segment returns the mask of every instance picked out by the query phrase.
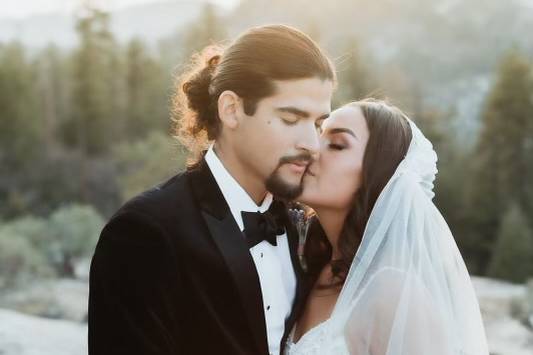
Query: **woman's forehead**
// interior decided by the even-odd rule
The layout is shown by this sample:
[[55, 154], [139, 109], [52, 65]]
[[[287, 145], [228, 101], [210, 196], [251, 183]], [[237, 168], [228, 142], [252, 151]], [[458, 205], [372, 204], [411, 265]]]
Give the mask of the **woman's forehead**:
[[322, 125], [323, 130], [335, 128], [351, 128], [355, 130], [359, 130], [364, 126], [366, 126], [366, 122], [364, 118], [363, 114], [360, 108], [356, 106], [344, 106], [332, 112], [330, 116], [325, 120], [323, 126]]

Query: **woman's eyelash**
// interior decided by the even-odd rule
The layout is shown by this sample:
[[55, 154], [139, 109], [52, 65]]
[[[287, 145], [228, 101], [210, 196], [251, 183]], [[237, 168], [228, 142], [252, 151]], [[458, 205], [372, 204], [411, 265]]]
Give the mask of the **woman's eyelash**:
[[331, 143], [327, 146], [330, 148], [336, 150], [341, 150], [345, 148], [344, 146], [337, 144]]

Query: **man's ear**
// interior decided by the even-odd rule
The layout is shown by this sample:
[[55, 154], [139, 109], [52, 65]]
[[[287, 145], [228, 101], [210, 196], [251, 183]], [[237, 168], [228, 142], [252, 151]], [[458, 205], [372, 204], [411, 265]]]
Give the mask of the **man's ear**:
[[242, 99], [234, 92], [230, 90], [226, 90], [219, 95], [218, 102], [218, 114], [223, 126], [233, 129], [237, 128], [243, 111], [242, 103]]

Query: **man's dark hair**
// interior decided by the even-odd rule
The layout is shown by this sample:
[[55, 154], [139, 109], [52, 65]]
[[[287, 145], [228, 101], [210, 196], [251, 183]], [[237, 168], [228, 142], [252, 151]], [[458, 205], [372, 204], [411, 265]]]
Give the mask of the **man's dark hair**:
[[223, 91], [231, 90], [243, 99], [244, 108], [246, 115], [254, 115], [258, 101], [275, 93], [274, 80], [292, 80], [316, 77], [336, 83], [335, 72], [332, 63], [312, 39], [298, 30], [284, 25], [269, 25], [250, 29], [244, 33], [225, 49], [219, 46], [208, 46], [200, 53], [194, 56], [190, 67], [179, 79], [173, 101], [173, 119], [176, 124], [174, 134], [191, 152], [198, 153], [206, 148], [208, 142], [217, 138], [220, 132], [221, 125], [218, 117], [217, 106], [218, 98]]

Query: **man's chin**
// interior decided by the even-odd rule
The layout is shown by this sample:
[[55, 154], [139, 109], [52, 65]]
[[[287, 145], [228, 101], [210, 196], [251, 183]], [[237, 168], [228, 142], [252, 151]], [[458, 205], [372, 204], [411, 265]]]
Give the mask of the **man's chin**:
[[287, 200], [293, 200], [297, 197], [301, 195], [302, 191], [302, 184], [301, 177], [297, 179], [293, 177], [291, 179], [285, 178], [281, 176], [276, 176], [268, 179], [266, 184], [267, 190], [271, 192], [275, 196], [282, 199]]
[[303, 183], [304, 174], [298, 174], [300, 175], [294, 174], [293, 175], [285, 176], [281, 176], [280, 179], [282, 181], [287, 185], [289, 186], [298, 187]]

